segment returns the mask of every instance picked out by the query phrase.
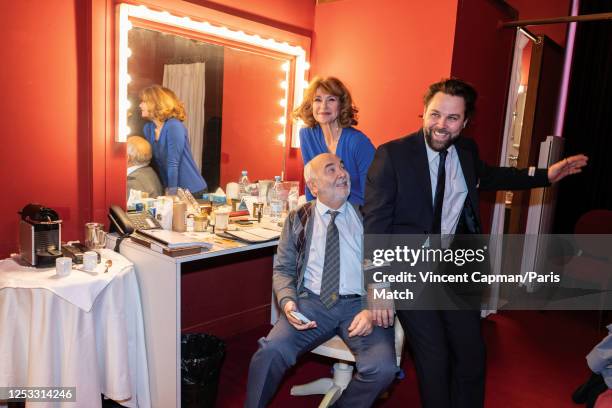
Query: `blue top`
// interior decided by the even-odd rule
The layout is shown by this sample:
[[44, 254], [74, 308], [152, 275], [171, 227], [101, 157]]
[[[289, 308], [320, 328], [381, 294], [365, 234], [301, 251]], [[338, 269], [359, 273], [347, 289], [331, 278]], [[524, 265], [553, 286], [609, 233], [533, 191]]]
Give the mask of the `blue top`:
[[187, 130], [181, 121], [175, 118], [170, 118], [164, 123], [160, 133], [159, 139], [155, 141], [155, 124], [149, 121], [144, 127], [144, 135], [151, 145], [153, 151], [153, 155], [163, 186], [172, 188], [176, 187], [187, 188], [190, 192], [195, 193], [206, 189], [207, 185], [196, 165], [193, 159], [188, 137]]
[[[357, 205], [363, 205], [364, 201], [365, 182], [368, 169], [374, 157], [375, 152], [375, 148], [367, 136], [353, 127], [343, 128], [343, 129], [336, 148], [336, 154], [343, 162], [346, 169], [350, 176], [351, 184], [351, 188], [348, 201]], [[322, 153], [329, 153], [321, 127], [318, 125], [312, 128], [305, 127], [301, 129], [299, 135], [302, 154], [304, 164], [306, 164], [316, 156]], [[306, 186], [305, 192], [307, 200], [311, 200], [314, 198]]]

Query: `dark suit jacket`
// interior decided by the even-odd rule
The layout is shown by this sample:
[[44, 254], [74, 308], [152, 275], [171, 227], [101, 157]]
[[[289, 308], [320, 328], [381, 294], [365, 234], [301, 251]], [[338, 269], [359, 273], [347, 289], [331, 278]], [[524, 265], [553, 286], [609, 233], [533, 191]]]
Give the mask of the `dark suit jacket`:
[[[364, 233], [369, 234], [428, 234], [433, 220], [433, 209], [431, 185], [428, 160], [422, 129], [415, 133], [379, 146], [368, 172], [366, 183], [364, 213]], [[549, 185], [546, 169], [537, 169], [534, 176], [528, 176], [528, 169], [518, 169], [510, 167], [490, 167], [479, 158], [477, 146], [472, 139], [461, 137], [454, 143], [468, 189], [466, 205], [479, 232], [480, 224], [478, 189], [487, 190], [508, 190], [527, 189]]]

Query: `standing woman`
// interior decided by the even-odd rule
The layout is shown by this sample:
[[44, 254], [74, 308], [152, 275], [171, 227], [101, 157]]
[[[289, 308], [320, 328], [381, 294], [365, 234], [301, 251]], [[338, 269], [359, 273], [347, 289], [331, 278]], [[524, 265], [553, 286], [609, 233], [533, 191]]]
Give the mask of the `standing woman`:
[[[306, 91], [303, 102], [293, 113], [294, 117], [302, 120], [306, 126], [300, 130], [299, 134], [303, 161], [305, 165], [317, 155], [328, 152], [336, 155], [343, 161], [345, 168], [350, 175], [351, 187], [348, 200], [357, 205], [363, 205], [365, 184], [368, 169], [374, 157], [375, 148], [367, 136], [351, 126], [357, 125], [356, 114], [358, 110], [353, 104], [350, 92], [340, 80], [334, 77], [321, 78], [315, 77]], [[308, 200], [314, 199], [311, 193], [306, 187], [306, 196]]]
[[170, 190], [175, 190], [179, 187], [188, 189], [196, 198], [201, 197], [202, 193], [206, 192], [207, 185], [193, 159], [186, 128], [182, 123], [185, 119], [185, 112], [183, 104], [170, 89], [157, 85], [153, 85], [141, 91], [140, 96], [141, 100], [140, 107], [142, 111], [142, 116], [150, 121], [144, 127], [144, 135], [153, 148], [153, 155], [156, 166], [163, 185]]

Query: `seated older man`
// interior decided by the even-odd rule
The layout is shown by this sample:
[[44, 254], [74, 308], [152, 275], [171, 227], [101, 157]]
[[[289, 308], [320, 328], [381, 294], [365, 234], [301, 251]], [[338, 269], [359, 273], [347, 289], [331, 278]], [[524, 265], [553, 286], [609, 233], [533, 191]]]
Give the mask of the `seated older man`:
[[[346, 201], [350, 190], [350, 179], [339, 158], [333, 154], [325, 153], [317, 156], [305, 166], [304, 175], [307, 184], [316, 199], [291, 212], [285, 221], [274, 264], [273, 287], [283, 313], [267, 337], [259, 340], [259, 349], [252, 358], [249, 370], [246, 407], [265, 407], [272, 398], [286, 370], [295, 364], [298, 356], [316, 347], [338, 334], [355, 355], [357, 372], [336, 404], [342, 407], [370, 407], [380, 393], [388, 387], [397, 372], [394, 347], [394, 328], [373, 327], [371, 312], [367, 309], [362, 268], [362, 242], [363, 230], [361, 216], [357, 208]], [[309, 322], [303, 321], [292, 312], [300, 312]]]
[[140, 136], [130, 136], [127, 140], [127, 159], [128, 163], [127, 176], [127, 193], [128, 197], [131, 189], [142, 191], [147, 193], [149, 197], [155, 198], [163, 194], [163, 189], [159, 178], [154, 169], [149, 166], [152, 156], [152, 150], [151, 146], [147, 140]]

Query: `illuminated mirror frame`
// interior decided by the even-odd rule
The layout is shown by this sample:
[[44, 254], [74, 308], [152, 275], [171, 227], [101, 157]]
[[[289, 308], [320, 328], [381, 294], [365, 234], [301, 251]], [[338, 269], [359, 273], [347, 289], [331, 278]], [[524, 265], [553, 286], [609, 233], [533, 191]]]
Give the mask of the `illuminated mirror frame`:
[[[283, 64], [282, 68], [286, 73], [285, 80], [279, 84], [285, 91], [285, 97], [279, 103], [284, 109], [284, 116], [280, 118], [279, 122], [282, 126], [282, 131], [278, 136], [279, 141], [285, 145], [287, 133], [289, 92], [293, 84], [293, 92], [292, 99], [294, 108], [298, 107], [303, 98], [304, 91], [308, 84], [305, 76], [310, 64], [306, 60], [306, 52], [302, 47], [290, 45], [286, 42], [280, 42], [272, 38], [265, 39], [256, 34], [248, 34], [239, 30], [233, 30], [223, 26], [217, 26], [205, 21], [197, 21], [187, 16], [178, 16], [165, 11], [157, 11], [142, 5], [135, 5], [122, 3], [117, 6], [116, 69], [116, 130], [115, 141], [125, 143], [131, 130], [128, 125], [128, 111], [131, 107], [128, 98], [128, 85], [131, 79], [128, 73], [128, 59], [131, 55], [131, 51], [128, 46], [128, 32], [132, 27], [132, 19], [144, 21], [197, 33], [206, 36], [215, 37], [236, 44], [252, 48], [257, 48], [292, 57], [291, 64]], [[300, 121], [292, 121], [291, 142], [291, 147], [299, 148], [299, 128], [304, 124]]]

